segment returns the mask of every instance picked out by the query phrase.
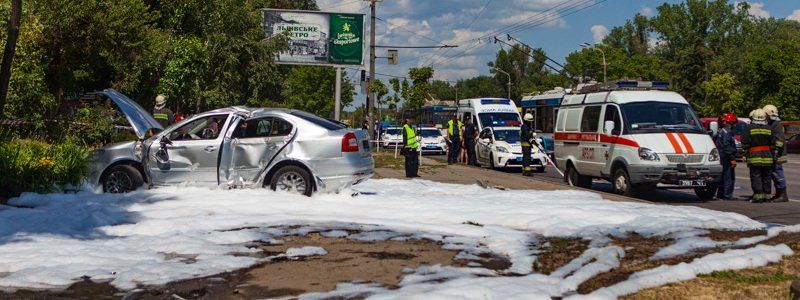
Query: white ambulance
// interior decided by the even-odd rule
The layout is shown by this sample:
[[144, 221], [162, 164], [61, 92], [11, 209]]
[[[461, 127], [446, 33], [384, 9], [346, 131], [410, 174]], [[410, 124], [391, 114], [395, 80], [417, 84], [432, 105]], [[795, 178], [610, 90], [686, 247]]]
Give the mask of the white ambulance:
[[660, 188], [680, 188], [693, 189], [701, 199], [713, 199], [722, 171], [718, 152], [709, 134], [703, 127], [689, 103], [679, 94], [665, 90], [669, 84], [661, 82], [620, 81], [613, 83], [588, 85], [580, 87], [564, 98], [558, 112], [554, 137], [556, 163], [565, 173], [565, 181], [573, 186], [590, 187], [594, 177], [611, 181], [614, 192], [629, 196]]

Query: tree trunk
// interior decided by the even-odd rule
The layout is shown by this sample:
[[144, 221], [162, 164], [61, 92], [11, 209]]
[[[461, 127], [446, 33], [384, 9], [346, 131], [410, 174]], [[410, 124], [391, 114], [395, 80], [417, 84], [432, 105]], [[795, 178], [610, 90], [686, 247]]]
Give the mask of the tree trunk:
[[19, 34], [19, 30], [22, 11], [22, 0], [11, 0], [11, 14], [8, 29], [7, 40], [4, 51], [2, 61], [2, 65], [0, 65], [0, 119], [3, 115], [3, 110], [6, 102], [11, 73], [11, 69], [17, 40]]

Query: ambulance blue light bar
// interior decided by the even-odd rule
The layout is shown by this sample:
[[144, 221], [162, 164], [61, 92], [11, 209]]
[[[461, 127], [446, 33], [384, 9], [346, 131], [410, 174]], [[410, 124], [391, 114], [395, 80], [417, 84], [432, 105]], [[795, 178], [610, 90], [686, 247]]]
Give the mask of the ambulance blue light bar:
[[660, 89], [666, 89], [670, 86], [668, 82], [658, 81], [617, 81], [615, 85], [619, 88], [639, 88]]
[[482, 105], [497, 104], [508, 105], [510, 104], [510, 100], [506, 99], [481, 99], [481, 103]]

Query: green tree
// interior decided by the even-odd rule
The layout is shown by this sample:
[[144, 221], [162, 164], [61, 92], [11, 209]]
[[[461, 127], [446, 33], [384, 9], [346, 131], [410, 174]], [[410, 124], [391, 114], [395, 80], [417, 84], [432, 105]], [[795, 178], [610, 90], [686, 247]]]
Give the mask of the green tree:
[[703, 92], [705, 96], [705, 101], [706, 105], [698, 112], [702, 115], [707, 116], [718, 116], [724, 113], [731, 112], [739, 114], [743, 114], [752, 108], [750, 103], [744, 101], [743, 93], [734, 75], [727, 73], [721, 74], [714, 74], [711, 79], [702, 83]]
[[458, 89], [460, 99], [488, 97], [506, 97], [506, 91], [504, 87], [500, 85], [494, 77], [484, 76], [479, 76], [471, 78], [459, 80], [456, 84], [456, 88]]
[[[520, 99], [524, 93], [529, 92], [537, 85], [541, 83], [541, 80], [549, 73], [545, 68], [545, 54], [541, 48], [531, 49], [518, 44], [508, 50], [501, 49], [496, 53], [495, 61], [487, 63], [490, 68], [498, 68], [510, 74], [512, 86], [511, 97], [514, 99]], [[503, 87], [507, 87], [509, 77], [501, 72], [493, 71], [496, 82]], [[508, 97], [506, 94], [501, 97]]]
[[405, 100], [404, 105], [405, 109], [415, 109], [420, 107], [424, 104], [424, 100], [430, 97], [430, 81], [434, 74], [433, 68], [429, 67], [420, 67], [418, 68], [410, 68], [408, 73], [411, 80], [411, 85], [408, 89], [409, 91]]
[[456, 99], [455, 90], [453, 86], [449, 82], [441, 80], [433, 80], [430, 85], [431, 85], [430, 90], [430, 94], [434, 97], [439, 100], [452, 100]]
[[[326, 117], [332, 116], [334, 105], [334, 97], [335, 71], [331, 67], [309, 66], [293, 66], [286, 79], [283, 84], [282, 96], [284, 100], [282, 104], [286, 107], [303, 110], [318, 115]], [[341, 99], [342, 107], [348, 107], [352, 102], [355, 91], [353, 86], [345, 76], [343, 76], [342, 93]]]

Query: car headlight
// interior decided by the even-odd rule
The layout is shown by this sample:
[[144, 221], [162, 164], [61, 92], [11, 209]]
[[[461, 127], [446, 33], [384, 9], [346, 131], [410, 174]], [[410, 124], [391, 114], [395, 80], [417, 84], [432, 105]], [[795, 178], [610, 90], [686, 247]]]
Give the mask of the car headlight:
[[719, 161], [720, 158], [719, 153], [717, 148], [713, 148], [709, 154], [709, 161]]
[[639, 148], [638, 152], [640, 159], [650, 161], [660, 161], [658, 154], [652, 150], [647, 148]]
[[509, 151], [504, 147], [500, 146], [496, 146], [496, 150], [503, 153], [508, 153]]

